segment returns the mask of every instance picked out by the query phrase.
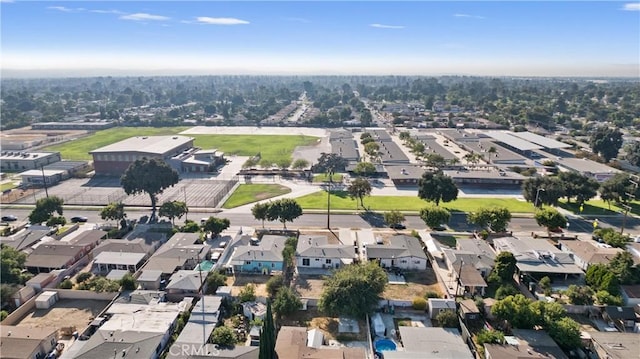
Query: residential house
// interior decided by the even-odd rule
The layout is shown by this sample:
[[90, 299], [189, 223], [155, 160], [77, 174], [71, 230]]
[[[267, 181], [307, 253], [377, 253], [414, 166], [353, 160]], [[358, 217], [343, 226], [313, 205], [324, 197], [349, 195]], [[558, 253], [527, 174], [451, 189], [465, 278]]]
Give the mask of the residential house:
[[195, 268], [199, 262], [210, 258], [210, 246], [206, 244], [200, 244], [200, 233], [180, 233], [175, 234], [154, 253], [143, 267], [144, 270], [161, 270], [163, 279], [167, 279], [175, 272], [182, 269], [189, 270]]
[[465, 322], [470, 323], [476, 323], [481, 322], [481, 314], [480, 310], [477, 306], [473, 299], [465, 299], [459, 302], [459, 312], [460, 316]]
[[228, 265], [234, 273], [256, 273], [269, 274], [275, 271], [283, 271], [283, 257], [282, 253], [287, 237], [275, 235], [264, 235], [260, 240], [253, 240], [248, 236], [243, 236], [233, 248]]
[[335, 243], [329, 243], [327, 236], [321, 236], [301, 235], [298, 239], [296, 254], [296, 265], [299, 272], [307, 268], [320, 269], [336, 269], [349, 264], [353, 263], [356, 256], [354, 246], [346, 245]]
[[190, 303], [185, 302], [175, 303], [155, 302], [147, 303], [128, 303], [116, 302], [107, 309], [106, 314], [111, 317], [104, 322], [86, 342], [74, 342], [81, 345], [77, 350], [72, 345], [71, 349], [75, 352], [74, 359], [89, 359], [113, 357], [115, 352], [119, 357], [128, 358], [158, 358], [168, 343], [176, 323], [178, 317], [183, 311], [187, 310]]
[[513, 254], [517, 261], [516, 265], [519, 276], [519, 281], [528, 281], [525, 278], [531, 277], [537, 279], [547, 276], [553, 280], [554, 278], [567, 280], [570, 275], [574, 279], [582, 279], [584, 272], [575, 263], [570, 253], [565, 252], [558, 249], [546, 240], [541, 238], [502, 237], [493, 239], [495, 249], [498, 254], [505, 251]]
[[171, 275], [165, 289], [167, 296], [173, 301], [180, 300], [187, 296], [192, 297], [199, 296], [202, 287], [203, 292], [206, 288], [205, 283], [207, 273], [205, 272], [194, 270], [180, 270]]
[[33, 225], [30, 227], [22, 230], [10, 236], [6, 237], [0, 237], [0, 244], [8, 246], [16, 250], [21, 251], [30, 251], [29, 247], [31, 247], [40, 241], [45, 237], [52, 233], [52, 229], [46, 226]]
[[402, 351], [384, 351], [384, 359], [447, 359], [451, 358], [462, 359], [470, 359], [474, 358], [469, 348], [464, 341], [458, 329], [452, 328], [428, 327], [414, 327], [402, 326], [398, 328], [403, 349]]
[[150, 241], [144, 238], [136, 238], [131, 240], [121, 239], [108, 239], [104, 241], [97, 247], [93, 250], [94, 262], [94, 269], [101, 273], [105, 273], [115, 269], [127, 270], [134, 273], [140, 269], [161, 244], [161, 241]]
[[455, 313], [456, 309], [456, 303], [454, 299], [429, 298], [428, 301], [428, 310], [430, 318], [433, 319], [442, 312], [446, 311], [450, 311]]
[[363, 359], [367, 357], [364, 348], [332, 347], [330, 348], [326, 346], [313, 347], [309, 346], [307, 329], [303, 327], [282, 326], [278, 332], [275, 349], [278, 358], [295, 359]]
[[621, 295], [626, 306], [633, 306], [640, 305], [640, 285], [636, 284], [637, 285], [627, 285], [621, 286]]
[[385, 268], [399, 268], [405, 270], [426, 270], [428, 261], [420, 240], [412, 236], [404, 235], [397, 235], [389, 238], [389, 245], [381, 244], [373, 244], [367, 245], [365, 249], [367, 260], [372, 261], [378, 261], [381, 266]]
[[156, 290], [160, 289], [161, 283], [162, 271], [158, 270], [142, 270], [136, 281], [139, 286], [144, 289], [151, 290]]
[[569, 359], [552, 338], [543, 330], [512, 329], [513, 336], [505, 336], [505, 344], [484, 344], [485, 359], [517, 359], [538, 358], [561, 359]]
[[640, 346], [640, 336], [636, 333], [590, 332], [591, 340], [591, 349], [596, 353], [598, 358], [621, 359], [637, 359]]
[[611, 323], [620, 331], [623, 332], [628, 331], [634, 327], [636, 322], [638, 321], [638, 317], [632, 307], [606, 306], [602, 309], [602, 317], [606, 322]]
[[44, 327], [40, 328], [23, 326], [4, 325], [0, 325], [0, 350], [2, 358], [7, 359], [44, 359], [57, 346], [57, 329]]
[[607, 264], [614, 258], [616, 254], [624, 252], [622, 249], [609, 247], [591, 240], [587, 241], [575, 240], [559, 240], [560, 247], [562, 250], [573, 254], [573, 258], [576, 265], [584, 271], [586, 271], [589, 265], [594, 264]]
[[463, 239], [457, 240], [457, 249], [443, 249], [442, 251], [445, 262], [449, 271], [450, 278], [458, 284], [458, 294], [463, 294], [467, 293], [484, 295], [485, 290], [488, 286], [486, 280], [494, 265], [496, 254], [486, 241], [476, 238], [471, 239]]
[[25, 263], [25, 268], [30, 272], [35, 274], [44, 272], [47, 273], [57, 269], [68, 269], [77, 263], [84, 264], [89, 263], [92, 249], [96, 247], [101, 238], [105, 236], [106, 232], [99, 230], [90, 230], [84, 232], [67, 242], [63, 242], [53, 241], [40, 244], [29, 254]]
[[217, 327], [220, 317], [220, 311], [222, 303], [222, 298], [217, 296], [203, 296], [195, 305], [191, 312], [190, 317], [169, 351], [168, 359], [174, 359], [181, 358], [182, 348], [190, 348], [196, 346], [202, 346], [207, 343], [213, 330]]

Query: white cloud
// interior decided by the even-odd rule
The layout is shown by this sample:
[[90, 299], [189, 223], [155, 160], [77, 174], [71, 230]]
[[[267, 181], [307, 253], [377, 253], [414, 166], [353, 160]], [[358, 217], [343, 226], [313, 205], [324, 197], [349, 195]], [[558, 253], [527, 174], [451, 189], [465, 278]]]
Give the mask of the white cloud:
[[626, 5], [625, 3], [622, 9], [626, 11], [640, 11], [640, 3], [627, 3]]
[[375, 24], [370, 24], [370, 27], [378, 28], [391, 29], [404, 29], [405, 27], [406, 26], [396, 25], [389, 25], [374, 23]]
[[481, 19], [485, 19], [485, 17], [481, 16], [467, 14], [461, 13], [457, 13], [452, 15], [455, 17], [462, 18], [468, 18]]
[[92, 13], [107, 14], [113, 14], [120, 15], [125, 14], [124, 12], [117, 10], [90, 10], [88, 11]]
[[141, 21], [148, 21], [146, 20], [155, 21], [165, 21], [170, 19], [169, 17], [157, 15], [154, 15], [146, 13], [133, 13], [135, 14], [131, 14], [120, 16], [120, 19], [124, 20]]
[[62, 6], [50, 6], [46, 8], [48, 9], [55, 10], [63, 12], [79, 12], [86, 11], [86, 9], [84, 8], [69, 8]]
[[203, 17], [197, 17], [196, 19], [196, 23], [202, 24], [219, 25], [241, 25], [248, 24], [251, 22], [235, 18], [225, 18]]

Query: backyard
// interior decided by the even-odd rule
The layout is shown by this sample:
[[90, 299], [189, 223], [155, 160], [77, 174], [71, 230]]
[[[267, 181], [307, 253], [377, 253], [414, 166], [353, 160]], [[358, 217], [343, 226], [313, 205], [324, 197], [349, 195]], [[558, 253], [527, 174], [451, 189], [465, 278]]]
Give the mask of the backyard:
[[241, 184], [226, 201], [222, 207], [228, 209], [270, 198], [282, 195], [291, 192], [291, 189], [285, 186], [274, 184]]
[[405, 278], [407, 284], [388, 284], [385, 291], [382, 295], [384, 299], [390, 299], [411, 300], [417, 297], [424, 298], [425, 294], [430, 291], [437, 292], [442, 296], [442, 291], [440, 286], [432, 269], [428, 268], [426, 271], [414, 272], [409, 272], [404, 274]]
[[339, 318], [328, 317], [314, 308], [310, 308], [305, 311], [301, 310], [292, 315], [282, 319], [279, 324], [283, 325], [302, 326], [312, 329], [316, 328], [322, 330], [326, 340], [351, 341], [367, 341], [366, 325], [363, 320], [358, 320], [358, 323], [360, 331], [359, 333], [339, 333], [338, 330]]

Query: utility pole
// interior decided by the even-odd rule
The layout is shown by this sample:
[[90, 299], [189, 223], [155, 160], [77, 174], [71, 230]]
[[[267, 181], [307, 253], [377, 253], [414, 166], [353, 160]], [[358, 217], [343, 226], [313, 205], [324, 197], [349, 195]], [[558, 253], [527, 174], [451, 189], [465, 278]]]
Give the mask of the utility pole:
[[[630, 181], [633, 187], [632, 191], [630, 193], [628, 192], [624, 193], [627, 195], [627, 203], [631, 203], [635, 199], [638, 188], [640, 181], [640, 177], [636, 175], [630, 175], [629, 181]], [[623, 203], [622, 206], [624, 209], [624, 215], [623, 220], [620, 232], [621, 236], [624, 232], [624, 230], [626, 223], [626, 221], [628, 214], [632, 207], [629, 204]]]
[[329, 179], [327, 190], [327, 229], [330, 229], [330, 202], [331, 190], [332, 180], [333, 170], [331, 167], [328, 172]]
[[48, 194], [48, 190], [47, 187], [45, 174], [44, 169], [42, 164], [41, 167], [43, 181], [43, 185], [45, 190], [46, 198], [49, 198]]

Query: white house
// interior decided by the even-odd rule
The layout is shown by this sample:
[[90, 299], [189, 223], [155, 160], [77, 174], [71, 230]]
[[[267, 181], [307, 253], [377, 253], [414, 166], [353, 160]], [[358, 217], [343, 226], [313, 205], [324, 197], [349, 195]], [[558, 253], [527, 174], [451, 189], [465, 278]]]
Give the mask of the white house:
[[389, 244], [373, 244], [367, 245], [365, 249], [367, 260], [372, 261], [378, 261], [382, 267], [389, 268], [393, 267], [408, 270], [426, 270], [428, 259], [424, 251], [420, 240], [414, 237], [405, 235], [399, 235], [389, 238]]
[[296, 264], [298, 269], [310, 268], [319, 269], [336, 269], [349, 264], [353, 263], [356, 255], [355, 250], [353, 246], [338, 244], [330, 244], [327, 236], [316, 236], [304, 235], [299, 237], [296, 252]]

